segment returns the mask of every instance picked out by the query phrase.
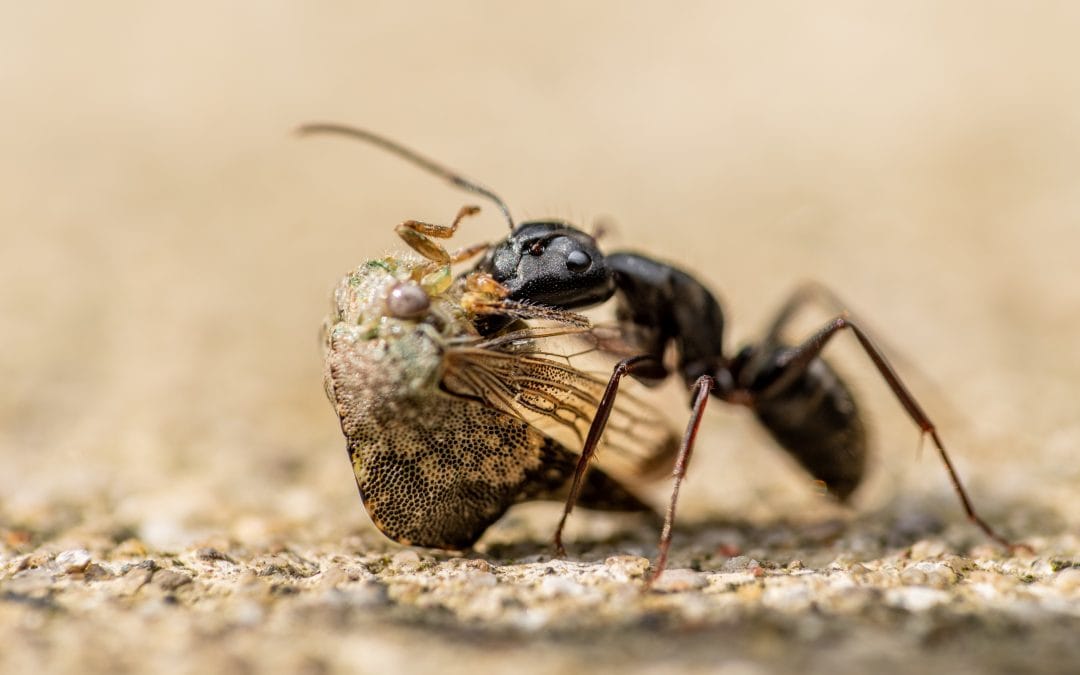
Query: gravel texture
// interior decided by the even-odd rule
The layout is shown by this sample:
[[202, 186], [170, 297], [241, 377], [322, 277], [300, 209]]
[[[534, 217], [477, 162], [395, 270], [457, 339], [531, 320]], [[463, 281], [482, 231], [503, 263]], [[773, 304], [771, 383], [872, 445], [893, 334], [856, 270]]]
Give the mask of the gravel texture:
[[578, 542], [572, 559], [551, 559], [541, 541], [496, 545], [486, 552], [454, 556], [394, 547], [370, 532], [331, 541], [265, 545], [220, 536], [166, 552], [111, 530], [108, 515], [69, 527], [43, 521], [6, 529], [0, 580], [0, 627], [16, 650], [6, 649], [0, 663], [10, 672], [95, 669], [105, 672], [193, 672], [205, 667], [303, 671], [434, 668], [463, 673], [505, 662], [523, 672], [548, 672], [580, 663], [604, 672], [731, 669], [735, 673], [797, 668], [809, 672], [885, 670], [938, 667], [960, 672], [1016, 672], [1040, 654], [1043, 672], [1067, 672], [1080, 656], [1075, 637], [1080, 626], [1080, 536], [1032, 537], [1032, 555], [1008, 556], [986, 544], [957, 545], [972, 538], [960, 525], [900, 547], [883, 541], [911, 535], [866, 524], [823, 523], [820, 527], [709, 525], [684, 531], [672, 566], [650, 591], [644, 585], [649, 559], [626, 551], [651, 552], [644, 527], [607, 540]]
[[[258, 4], [222, 6], [42, 3], [13, 5], [0, 23], [0, 116], [0, 411], [0, 672], [277, 672], [760, 673], [1080, 672], [1080, 276], [1080, 128], [1075, 7], [1067, 4], [1020, 9], [976, 3], [781, 7], [688, 3], [679, 11], [609, 2], [530, 7], [476, 2], [414, 6]], [[729, 349], [753, 338], [800, 279], [815, 278], [838, 290], [888, 348], [899, 370], [937, 424], [985, 519], [1031, 550], [1006, 553], [966, 522], [932, 447], [916, 460], [917, 433], [849, 338], [841, 338], [827, 353], [861, 398], [875, 440], [869, 479], [846, 510], [824, 500], [742, 411], [710, 405], [683, 494], [669, 570], [652, 591], [643, 588], [659, 529], [648, 517], [574, 513], [565, 560], [550, 557], [558, 504], [527, 504], [510, 511], [467, 555], [401, 548], [374, 531], [357, 496], [337, 421], [322, 392], [318, 334], [332, 284], [361, 261], [397, 248], [392, 226], [409, 217], [444, 222], [471, 199], [371, 149], [331, 139], [297, 140], [289, 130], [319, 118], [381, 130], [493, 186], [520, 218], [555, 215], [585, 224], [612, 213], [605, 246], [639, 249], [681, 263], [715, 288], [726, 303]], [[461, 244], [503, 236], [505, 224], [488, 207], [458, 233]], [[655, 396], [676, 429], [686, 424], [685, 392], [674, 383]], [[830, 313], [811, 310], [796, 331], [813, 331]], [[659, 506], [667, 497], [663, 482], [645, 496]]]

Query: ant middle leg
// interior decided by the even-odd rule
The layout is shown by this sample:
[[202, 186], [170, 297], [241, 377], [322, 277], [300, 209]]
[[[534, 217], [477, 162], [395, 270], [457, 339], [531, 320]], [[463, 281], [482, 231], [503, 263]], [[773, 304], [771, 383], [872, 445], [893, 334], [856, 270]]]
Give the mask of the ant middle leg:
[[562, 540], [562, 535], [566, 522], [580, 495], [585, 475], [598, 448], [600, 440], [614, 406], [620, 382], [624, 376], [652, 368], [656, 368], [658, 364], [654, 356], [648, 355], [638, 355], [621, 360], [615, 366], [597, 408], [576, 467], [568, 497], [554, 536], [553, 541], [558, 556], [565, 556], [565, 550]]
[[[626, 375], [656, 367], [655, 357], [648, 355], [639, 355], [622, 360], [615, 367], [597, 409], [577, 465], [566, 504], [554, 537], [554, 543], [559, 556], [565, 555], [562, 534], [565, 524], [580, 495], [584, 477], [595, 454], [602, 434], [614, 405], [620, 383]], [[666, 512], [659, 542], [657, 562], [647, 580], [647, 587], [651, 587], [661, 575], [666, 567], [673, 534], [673, 528], [681, 485], [686, 476], [694, 445], [707, 403], [716, 383], [711, 375], [703, 375], [696, 380], [692, 388], [693, 396], [692, 412], [679, 446], [672, 472], [674, 480], [670, 499]]]
[[[756, 377], [757, 382], [749, 385], [748, 398], [751, 406], [774, 435], [783, 442], [778, 431], [762, 413], [767, 413], [772, 401], [795, 385], [801, 385], [800, 395], [806, 399], [803, 403], [809, 405], [811, 395], [822, 395], [826, 388], [842, 386], [837, 377], [832, 383], [820, 377], [816, 380], [806, 378], [815, 363], [824, 364], [818, 357], [834, 335], [846, 329], [852, 332], [898, 401], [923, 434], [930, 437], [947, 471], [954, 489], [969, 519], [989, 537], [1010, 550], [1016, 547], [996, 532], [976, 511], [944, 446], [936, 427], [880, 350], [861, 327], [842, 314], [828, 322], [818, 331], [798, 346], [791, 348], [774, 348], [766, 355], [768, 376], [760, 378], [761, 372], [747, 374]], [[789, 450], [798, 455], [800, 449], [784, 444]], [[858, 423], [857, 416], [853, 415], [847, 420], [851, 423]]]
[[665, 570], [672, 538], [678, 498], [682, 483], [685, 478], [692, 454], [694, 444], [706, 405], [716, 383], [712, 376], [702, 375], [693, 386], [693, 399], [692, 412], [678, 450], [673, 470], [674, 482], [658, 546], [658, 557], [652, 572], [647, 581], [647, 586], [652, 586]]

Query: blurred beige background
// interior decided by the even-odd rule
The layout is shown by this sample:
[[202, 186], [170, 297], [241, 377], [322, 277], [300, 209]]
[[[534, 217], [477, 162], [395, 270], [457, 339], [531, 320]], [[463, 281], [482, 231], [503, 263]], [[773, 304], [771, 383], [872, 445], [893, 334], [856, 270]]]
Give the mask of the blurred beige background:
[[[614, 2], [545, 4], [535, 9], [504, 3], [43, 3], [8, 4], [0, 21], [0, 462], [0, 506], [12, 517], [61, 506], [110, 512], [153, 546], [181, 545], [199, 537], [284, 527], [284, 537], [330, 536], [370, 527], [354, 490], [336, 420], [322, 394], [318, 330], [332, 283], [358, 262], [399, 247], [391, 227], [405, 218], [445, 221], [470, 198], [374, 149], [335, 139], [297, 140], [290, 131], [304, 121], [331, 120], [377, 129], [492, 185], [519, 217], [558, 216], [584, 223], [609, 215], [619, 226], [609, 246], [637, 248], [683, 264], [715, 287], [728, 306], [731, 347], [754, 336], [796, 281], [813, 277], [834, 287], [913, 365], [904, 371], [941, 427], [980, 506], [1015, 531], [1077, 527], [1080, 286], [1075, 260], [1080, 247], [1079, 7], [1071, 3], [684, 3], [673, 9]], [[687, 490], [686, 518], [796, 512], [817, 499], [742, 413], [713, 406]], [[917, 434], [847, 338], [829, 350], [862, 391], [878, 433], [877, 473], [859, 503], [868, 510], [910, 490], [951, 500], [944, 474], [933, 455], [913, 460]], [[499, 238], [505, 227], [491, 207], [460, 236], [465, 241]]]

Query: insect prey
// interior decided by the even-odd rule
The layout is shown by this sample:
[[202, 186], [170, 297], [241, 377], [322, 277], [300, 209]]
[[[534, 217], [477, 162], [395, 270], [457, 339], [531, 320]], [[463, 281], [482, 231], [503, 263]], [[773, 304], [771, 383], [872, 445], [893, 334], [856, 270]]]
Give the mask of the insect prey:
[[[449, 253], [436, 239], [451, 237], [463, 217], [476, 213], [476, 207], [464, 207], [449, 227], [406, 220], [396, 231], [417, 255], [396, 255], [368, 261], [343, 278], [333, 293], [332, 309], [324, 330], [326, 392], [338, 414], [363, 504], [375, 525], [388, 537], [402, 544], [456, 550], [470, 547], [512, 504], [529, 500], [565, 500], [578, 463], [578, 454], [606, 387], [606, 377], [577, 369], [564, 352], [591, 353], [605, 337], [577, 313], [507, 298], [505, 288], [480, 271], [454, 279], [449, 267], [480, 252], [476, 246]], [[580, 482], [580, 503], [601, 510], [652, 511], [625, 483], [669, 472], [677, 441], [662, 416], [632, 395], [613, 409], [604, 445], [605, 466], [589, 472]], [[481, 333], [475, 324], [483, 318], [495, 316], [504, 324], [500, 330]]]

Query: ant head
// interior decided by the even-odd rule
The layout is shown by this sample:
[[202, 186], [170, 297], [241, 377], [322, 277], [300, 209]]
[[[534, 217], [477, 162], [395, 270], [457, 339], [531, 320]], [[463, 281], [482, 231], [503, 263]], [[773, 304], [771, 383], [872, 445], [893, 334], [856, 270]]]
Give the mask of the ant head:
[[594, 237], [562, 221], [528, 221], [516, 226], [507, 238], [494, 245], [478, 268], [489, 273], [510, 291], [509, 297], [567, 309], [577, 308], [601, 303], [611, 297], [615, 289], [613, 276]]

